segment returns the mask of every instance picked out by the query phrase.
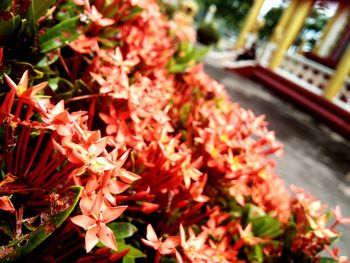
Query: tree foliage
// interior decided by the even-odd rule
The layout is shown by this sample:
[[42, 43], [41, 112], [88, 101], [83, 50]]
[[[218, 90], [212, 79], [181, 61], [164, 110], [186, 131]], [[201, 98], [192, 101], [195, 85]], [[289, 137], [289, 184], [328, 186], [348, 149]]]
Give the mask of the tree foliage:
[[215, 3], [217, 10], [215, 16], [221, 18], [226, 26], [228, 28], [236, 32], [238, 32], [242, 26], [244, 22], [245, 18], [251, 7], [253, 3], [253, 0], [219, 0], [214, 2], [211, 0], [198, 0], [199, 5], [200, 7], [199, 18], [204, 18], [209, 6]]

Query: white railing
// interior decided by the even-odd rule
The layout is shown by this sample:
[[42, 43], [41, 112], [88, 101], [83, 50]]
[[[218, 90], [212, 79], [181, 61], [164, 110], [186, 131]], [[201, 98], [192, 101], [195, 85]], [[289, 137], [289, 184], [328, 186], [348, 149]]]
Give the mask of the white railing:
[[[331, 78], [334, 73], [334, 70], [316, 62], [309, 59], [299, 54], [293, 54], [287, 53], [284, 57], [280, 67], [275, 71], [284, 77], [298, 84], [308, 90], [318, 95], [323, 96], [325, 88], [326, 88]], [[334, 103], [345, 110], [350, 111], [350, 79], [348, 78], [345, 82], [342, 89], [332, 101]]]

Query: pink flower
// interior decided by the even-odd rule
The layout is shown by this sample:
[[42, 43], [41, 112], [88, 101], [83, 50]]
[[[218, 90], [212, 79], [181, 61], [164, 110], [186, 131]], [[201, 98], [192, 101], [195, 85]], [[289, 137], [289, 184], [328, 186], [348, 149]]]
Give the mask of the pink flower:
[[[181, 246], [187, 258], [191, 260], [204, 260], [203, 262], [211, 261], [209, 257], [205, 255], [205, 241], [206, 243], [208, 237], [208, 233], [204, 231], [197, 236], [191, 228], [188, 228], [189, 236], [188, 240], [187, 238], [186, 240], [186, 234], [184, 228], [182, 224], [180, 224], [180, 234]], [[180, 258], [180, 254], [177, 254], [177, 257]]]
[[162, 239], [158, 239], [158, 238], [153, 228], [149, 223], [147, 226], [147, 231], [146, 238], [148, 239], [141, 239], [144, 244], [153, 248], [163, 255], [170, 254], [174, 254], [176, 250], [174, 249], [180, 244], [180, 240], [179, 237], [173, 236], [167, 237], [163, 243]]
[[308, 215], [306, 215], [306, 217], [313, 231], [316, 236], [322, 239], [324, 238], [328, 239], [337, 237], [338, 235], [336, 232], [330, 229], [326, 228], [327, 222], [328, 222], [327, 218], [327, 214], [324, 214], [318, 218], [315, 219]]
[[99, 192], [97, 195], [93, 205], [91, 209], [90, 214], [86, 215], [86, 214], [76, 216], [71, 219], [73, 223], [87, 230], [85, 237], [85, 247], [87, 252], [89, 252], [95, 247], [99, 240], [106, 246], [112, 249], [117, 250], [117, 244], [113, 233], [111, 229], [106, 226], [106, 224], [116, 219], [126, 210], [127, 206], [123, 206], [111, 207], [107, 205], [104, 201], [102, 192]]
[[344, 218], [346, 217], [343, 217], [340, 206], [338, 204], [332, 211], [332, 213], [336, 220], [331, 227], [332, 228], [334, 228], [337, 224], [341, 223], [339, 224], [350, 224], [350, 217]]

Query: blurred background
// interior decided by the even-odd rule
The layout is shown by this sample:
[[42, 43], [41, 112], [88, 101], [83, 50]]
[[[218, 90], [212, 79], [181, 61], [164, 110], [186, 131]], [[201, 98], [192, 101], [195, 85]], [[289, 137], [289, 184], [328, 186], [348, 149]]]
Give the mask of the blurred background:
[[[206, 72], [224, 85], [232, 100], [239, 103], [245, 108], [251, 108], [257, 115], [265, 114], [271, 130], [276, 131], [276, 136], [284, 145], [284, 156], [277, 160], [277, 174], [283, 178], [288, 186], [294, 184], [303, 188], [331, 207], [340, 204], [345, 214], [350, 216], [350, 77], [350, 1], [284, 0], [223, 0], [171, 1], [165, 1], [166, 13], [185, 27], [190, 26], [196, 30], [196, 44], [197, 48], [212, 47], [204, 59]], [[338, 243], [345, 255], [350, 256], [350, 227], [342, 227], [343, 236]]]

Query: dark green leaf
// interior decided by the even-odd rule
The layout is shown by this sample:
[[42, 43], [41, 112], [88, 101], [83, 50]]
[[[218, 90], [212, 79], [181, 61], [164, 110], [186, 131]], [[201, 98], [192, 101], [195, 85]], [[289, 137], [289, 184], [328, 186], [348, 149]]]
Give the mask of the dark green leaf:
[[290, 249], [291, 245], [292, 247], [294, 237], [295, 237], [297, 230], [295, 225], [293, 224], [294, 225], [289, 225], [285, 230], [283, 236], [284, 234], [284, 246], [286, 249]]
[[171, 258], [161, 258], [161, 263], [176, 263], [179, 262], [175, 259]]
[[10, 220], [2, 220], [0, 223], [0, 231], [1, 231], [7, 235], [8, 236], [12, 238], [13, 238], [14, 235], [12, 227], [10, 223]]
[[33, 17], [35, 20], [36, 21], [42, 16], [46, 14], [51, 5], [52, 5], [57, 1], [53, 0], [32, 0], [31, 7], [33, 11]]
[[67, 20], [63, 21], [51, 28], [39, 39], [39, 43], [42, 53], [67, 45], [74, 40], [81, 34], [77, 28], [80, 21], [80, 17], [78, 16]]
[[114, 222], [107, 225], [112, 230], [114, 234], [117, 239], [122, 239], [130, 237], [137, 231], [137, 229], [133, 224], [126, 222]]
[[12, 6], [12, 0], [1, 0], [0, 3], [0, 10], [5, 10], [10, 7]]
[[75, 86], [68, 80], [60, 77], [56, 77], [49, 80], [48, 86], [56, 93], [55, 97], [60, 99], [71, 98], [75, 90]]
[[14, 16], [8, 20], [0, 19], [0, 46], [2, 46], [9, 41], [14, 39], [14, 38], [19, 31], [21, 26], [21, 19], [19, 15]]
[[86, 94], [85, 93], [93, 94], [93, 90], [81, 79], [79, 79], [75, 81], [75, 85], [78, 91], [78, 92]]
[[50, 215], [50, 219], [44, 224], [34, 231], [24, 235], [14, 240], [6, 246], [0, 247], [0, 253], [1, 257], [0, 262], [5, 262], [14, 261], [19, 259], [30, 252], [46, 239], [48, 237], [65, 221], [74, 209], [78, 201], [83, 188], [81, 187], [75, 186], [69, 188], [65, 193], [64, 202], [69, 202], [70, 206], [66, 210]]
[[55, 0], [32, 0], [30, 5], [26, 13], [26, 18], [28, 22], [27, 28], [26, 32], [29, 37], [33, 38], [37, 31], [37, 27], [36, 29], [38, 19], [42, 16], [45, 15], [50, 6], [55, 3]]

